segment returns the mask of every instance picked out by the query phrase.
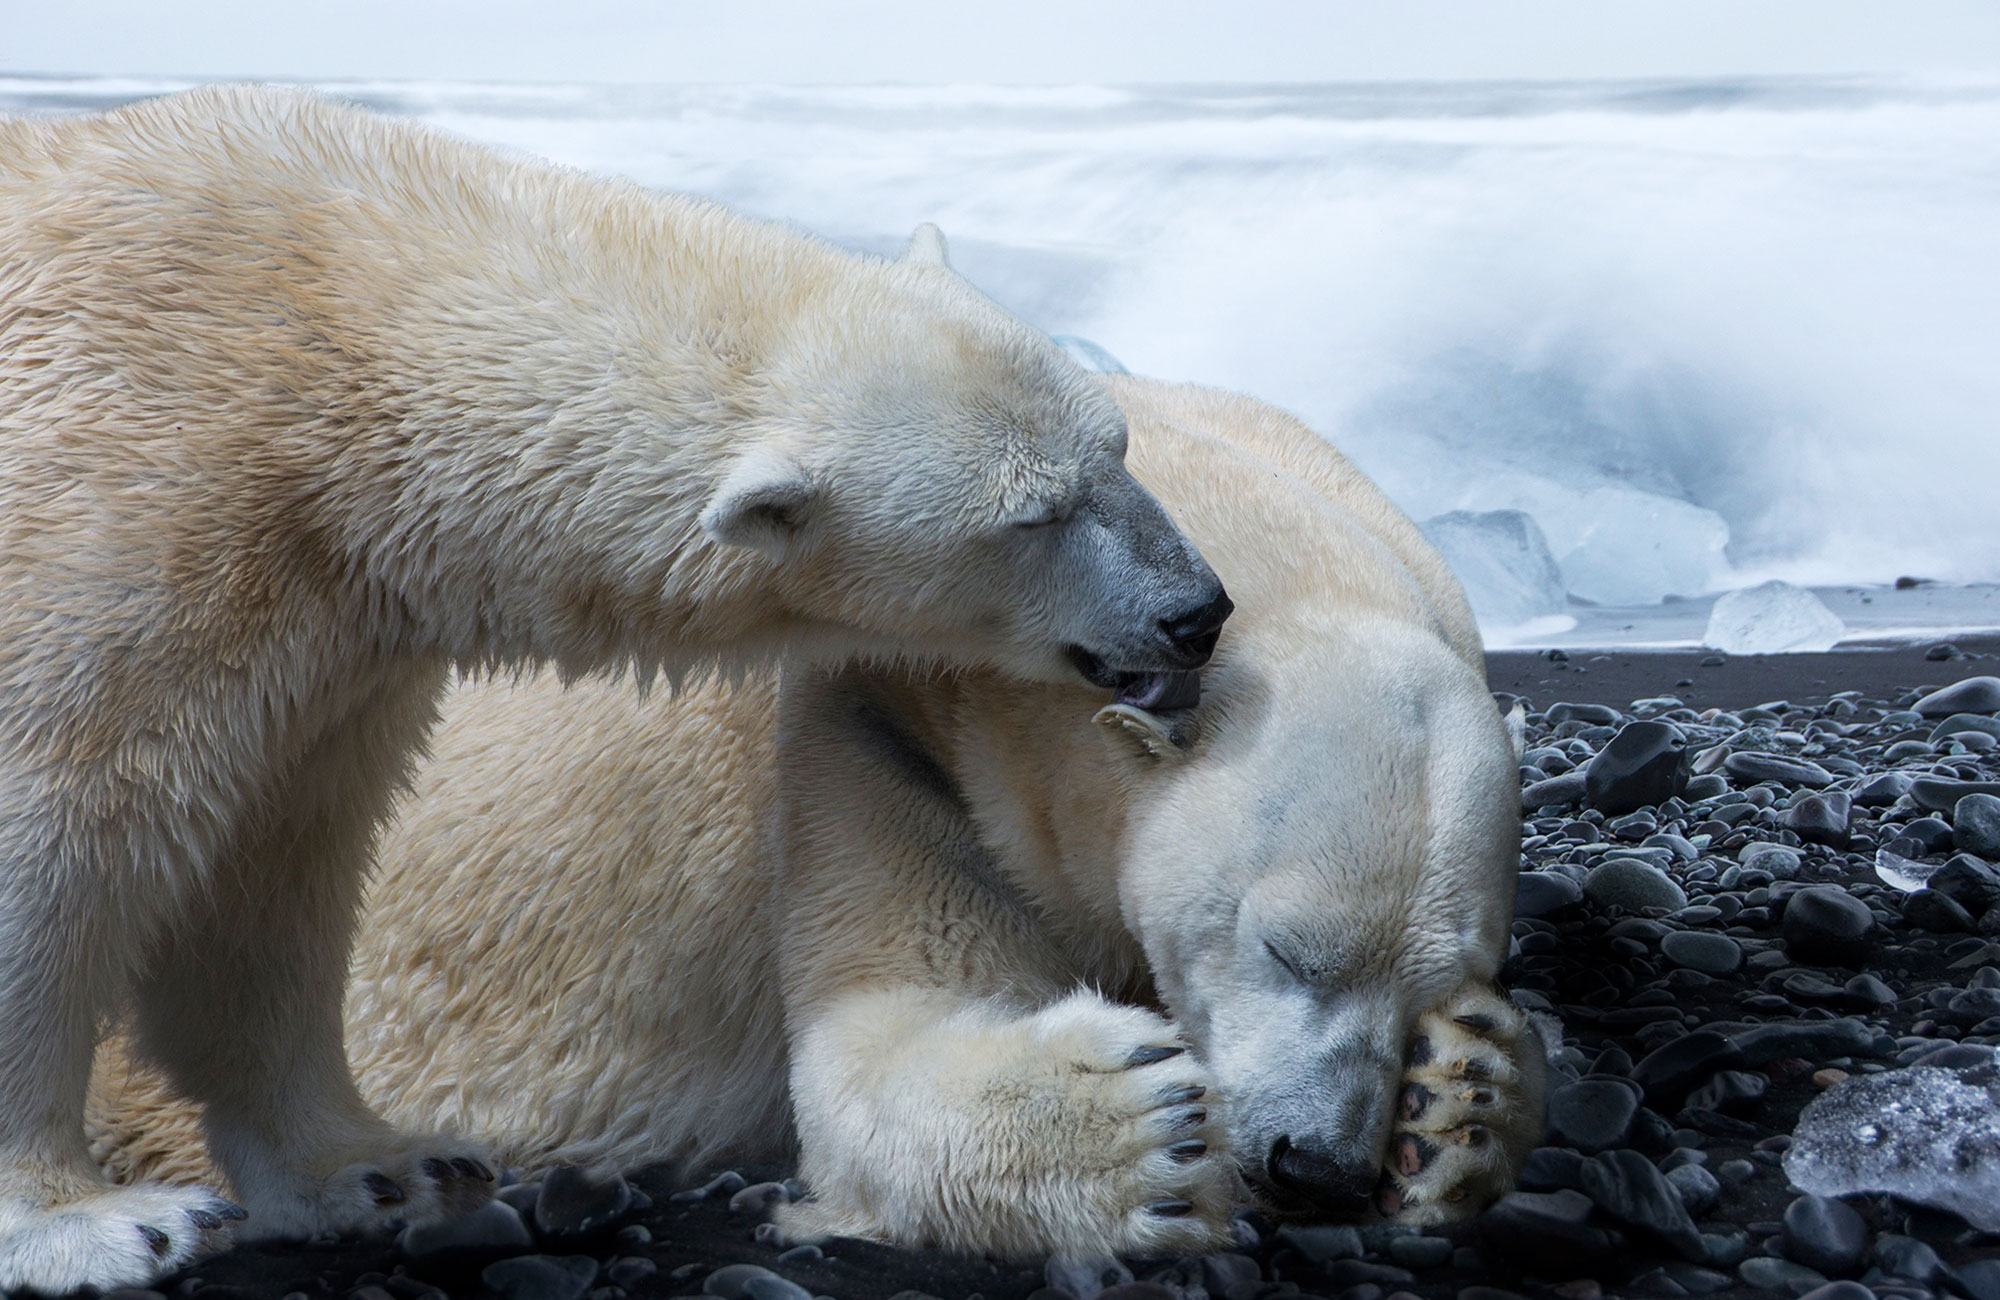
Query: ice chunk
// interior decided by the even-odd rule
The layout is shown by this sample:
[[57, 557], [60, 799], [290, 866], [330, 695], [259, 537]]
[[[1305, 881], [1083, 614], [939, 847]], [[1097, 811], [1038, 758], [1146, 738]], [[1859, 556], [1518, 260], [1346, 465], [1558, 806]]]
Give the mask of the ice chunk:
[[1511, 627], [1561, 613], [1567, 603], [1562, 575], [1534, 518], [1520, 510], [1480, 511], [1454, 511], [1426, 520], [1420, 528], [1442, 554], [1463, 587], [1477, 619], [1483, 626]]
[[1991, 1065], [1960, 1071], [1926, 1066], [1848, 1078], [1809, 1104], [1802, 1113], [1783, 1162], [1788, 1179], [1803, 1191], [1830, 1197], [1882, 1192], [1958, 1214], [1983, 1231], [2000, 1231], [2000, 1084]]
[[1556, 542], [1562, 574], [1569, 593], [1601, 605], [1653, 605], [1670, 595], [1698, 596], [1716, 588], [1724, 568], [1723, 554], [1731, 533], [1721, 515], [1683, 500], [1623, 487], [1599, 487], [1586, 492], [1571, 507], [1566, 527], [1550, 529], [1552, 539], [1565, 532]]
[[1901, 892], [1909, 893], [1927, 888], [1928, 879], [1940, 869], [1939, 864], [1928, 864], [1908, 859], [1884, 847], [1876, 852], [1875, 872], [1879, 879]]
[[1812, 592], [1775, 579], [1753, 587], [1727, 592], [1715, 602], [1704, 637], [1705, 646], [1733, 654], [1758, 654], [1829, 651], [1847, 633], [1844, 623]]

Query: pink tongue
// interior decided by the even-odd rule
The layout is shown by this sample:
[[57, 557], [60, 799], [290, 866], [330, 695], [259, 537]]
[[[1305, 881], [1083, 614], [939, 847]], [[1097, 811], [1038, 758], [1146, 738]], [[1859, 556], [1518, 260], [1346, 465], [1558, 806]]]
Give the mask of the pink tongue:
[[1194, 669], [1170, 672], [1135, 674], [1126, 679], [1117, 689], [1116, 702], [1152, 712], [1193, 708], [1200, 700], [1200, 673]]

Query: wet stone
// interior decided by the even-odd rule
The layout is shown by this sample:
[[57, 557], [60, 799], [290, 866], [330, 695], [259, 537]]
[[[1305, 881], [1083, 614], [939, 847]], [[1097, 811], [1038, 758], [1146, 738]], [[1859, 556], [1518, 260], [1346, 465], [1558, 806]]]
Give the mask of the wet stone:
[[536, 1230], [545, 1237], [560, 1239], [584, 1237], [608, 1229], [632, 1207], [631, 1188], [622, 1177], [614, 1175], [608, 1179], [597, 1179], [574, 1167], [558, 1167], [545, 1176], [533, 1213]]
[[1716, 1206], [1720, 1198], [1720, 1183], [1716, 1176], [1701, 1165], [1689, 1163], [1676, 1166], [1665, 1173], [1666, 1179], [1680, 1197], [1689, 1214], [1697, 1218], [1705, 1215]]
[[2000, 712], [2000, 679], [1992, 676], [1978, 676], [1965, 679], [1923, 697], [1910, 707], [1923, 718], [1944, 718], [1956, 713], [1991, 715]]
[[1954, 899], [1948, 895], [1927, 888], [1910, 893], [1904, 900], [1902, 911], [1905, 922], [1909, 925], [1928, 932], [1941, 934], [1974, 932], [1977, 927], [1975, 919]]
[[1780, 826], [1793, 832], [1803, 841], [1838, 848], [1845, 848], [1851, 840], [1850, 826], [1851, 802], [1846, 793], [1815, 794], [1801, 800], [1781, 815], [1779, 821]]
[[1731, 974], [1741, 967], [1743, 960], [1742, 946], [1730, 936], [1697, 931], [1676, 931], [1666, 935], [1661, 942], [1661, 950], [1668, 960], [1678, 966], [1717, 976]]
[[1589, 1156], [1624, 1144], [1639, 1110], [1639, 1097], [1631, 1087], [1606, 1079], [1586, 1079], [1554, 1089], [1549, 1098], [1547, 1143], [1553, 1146], [1569, 1146]]
[[[1688, 778], [1686, 735], [1677, 727], [1658, 720], [1629, 723], [1601, 748], [1586, 770], [1586, 803], [1610, 816], [1617, 816], [1664, 803], [1683, 792]], [[1656, 823], [1647, 826], [1641, 839], [1655, 831]]]
[[465, 1216], [436, 1223], [414, 1225], [402, 1231], [397, 1241], [399, 1250], [414, 1261], [460, 1254], [493, 1256], [526, 1252], [535, 1245], [520, 1213], [504, 1200], [496, 1199]]
[[1516, 889], [1516, 915], [1537, 918], [1552, 915], [1582, 902], [1583, 888], [1566, 876], [1552, 872], [1530, 871], [1518, 874]]
[[1687, 895], [1665, 872], [1640, 859], [1629, 857], [1611, 858], [1591, 869], [1583, 885], [1584, 894], [1601, 907], [1619, 907], [1635, 912], [1654, 907], [1671, 913], [1687, 906]]
[[529, 1255], [500, 1261], [486, 1266], [480, 1276], [487, 1286], [506, 1300], [580, 1300], [595, 1280], [598, 1268], [596, 1260], [582, 1256]]
[[1975, 918], [1982, 917], [2000, 902], [2000, 870], [1968, 854], [1960, 854], [1947, 862], [1926, 881], [1930, 889], [1950, 897]]
[[1781, 931], [1786, 949], [1796, 960], [1811, 964], [1857, 965], [1866, 958], [1873, 945], [1872, 934], [1876, 924], [1868, 906], [1842, 888], [1831, 886], [1809, 886], [1792, 893], [1786, 904]]
[[1638, 1062], [1631, 1072], [1631, 1079], [1641, 1087], [1648, 1103], [1655, 1108], [1676, 1109], [1686, 1095], [1718, 1071], [1743, 1063], [1741, 1049], [1722, 1034], [1711, 1030], [1698, 1030], [1659, 1047]]
[[1738, 751], [1730, 754], [1724, 761], [1724, 771], [1746, 783], [1771, 781], [1790, 786], [1820, 789], [1833, 783], [1833, 775], [1822, 766], [1808, 760], [1752, 751]]
[[1757, 1112], [1769, 1086], [1769, 1079], [1763, 1074], [1740, 1071], [1726, 1070], [1718, 1073], [1689, 1096], [1686, 1104], [1689, 1109], [1713, 1111], [1725, 1115], [1740, 1117], [1752, 1115]]
[[1805, 1194], [1790, 1203], [1782, 1216], [1782, 1232], [1786, 1253], [1791, 1259], [1832, 1277], [1852, 1277], [1858, 1275], [1866, 1261], [1871, 1237], [1866, 1223], [1857, 1212], [1840, 1200]]
[[1688, 1259], [1699, 1261], [1705, 1258], [1700, 1237], [1681, 1195], [1649, 1159], [1634, 1150], [1607, 1151], [1582, 1166], [1582, 1192], [1603, 1210], [1617, 1220], [1651, 1233]]
[[2000, 859], [2000, 798], [1989, 794], [1974, 793], [1963, 796], [1954, 807], [1952, 821], [1957, 847], [1982, 859]]
[[1583, 1269], [1610, 1258], [1617, 1244], [1611, 1233], [1589, 1221], [1595, 1204], [1581, 1192], [1566, 1189], [1547, 1193], [1513, 1192], [1501, 1198], [1475, 1222], [1483, 1246], [1495, 1254], [1533, 1262], [1538, 1270], [1561, 1274], [1564, 1269]]
[[1828, 1279], [1817, 1271], [1800, 1264], [1768, 1256], [1752, 1256], [1738, 1265], [1737, 1272], [1742, 1281], [1751, 1286], [1796, 1295], [1825, 1284]]

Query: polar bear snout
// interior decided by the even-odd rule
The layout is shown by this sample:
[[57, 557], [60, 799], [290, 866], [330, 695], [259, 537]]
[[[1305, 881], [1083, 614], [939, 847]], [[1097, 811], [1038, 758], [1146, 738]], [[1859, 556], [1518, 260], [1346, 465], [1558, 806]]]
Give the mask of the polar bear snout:
[[1223, 625], [1236, 607], [1218, 581], [1211, 597], [1198, 606], [1160, 620], [1160, 626], [1171, 655], [1184, 661], [1175, 666], [1188, 669], [1198, 668], [1207, 662], [1214, 652]]
[[1355, 1214], [1365, 1209], [1377, 1183], [1379, 1162], [1373, 1150], [1360, 1150], [1352, 1143], [1327, 1142], [1309, 1135], [1299, 1143], [1286, 1134], [1274, 1140], [1265, 1160], [1265, 1183], [1287, 1207], [1340, 1214]]

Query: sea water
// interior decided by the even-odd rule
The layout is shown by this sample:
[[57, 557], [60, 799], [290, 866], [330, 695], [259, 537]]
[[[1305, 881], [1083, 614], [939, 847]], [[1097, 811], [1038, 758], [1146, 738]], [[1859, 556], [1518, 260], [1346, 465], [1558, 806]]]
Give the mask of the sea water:
[[[920, 220], [947, 232], [956, 266], [1025, 318], [1051, 332], [1083, 336], [1140, 373], [1226, 385], [1288, 407], [1339, 445], [1418, 520], [1518, 511], [1530, 520], [1560, 575], [1564, 609], [1527, 622], [1484, 619], [1493, 641], [1697, 641], [1717, 593], [1777, 580], [1818, 588], [1852, 630], [1914, 637], [2000, 624], [2000, 82], [1793, 79], [1283, 86], [604, 87], [352, 83], [329, 92], [524, 152], [711, 197], [862, 249], [892, 253]], [[174, 83], [0, 76], [0, 108], [41, 111], [104, 106], [176, 87]], [[1938, 580], [1920, 599], [1881, 589], [1902, 574]], [[1494, 519], [1496, 538], [1518, 532], [1513, 513]]]

